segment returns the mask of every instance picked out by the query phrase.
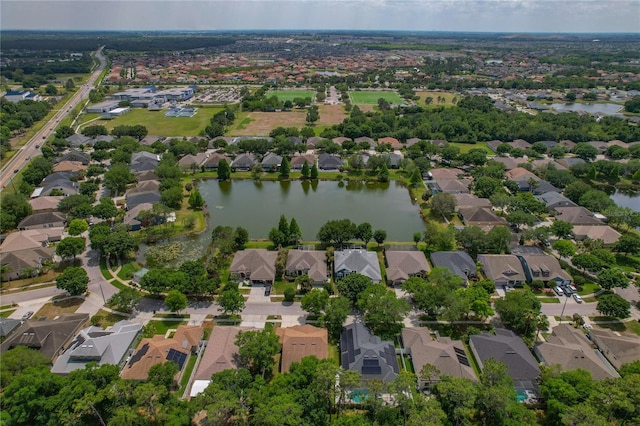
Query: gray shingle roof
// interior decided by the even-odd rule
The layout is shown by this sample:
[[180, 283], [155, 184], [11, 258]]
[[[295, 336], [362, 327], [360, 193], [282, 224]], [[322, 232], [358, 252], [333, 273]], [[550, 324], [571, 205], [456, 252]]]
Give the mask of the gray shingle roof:
[[381, 273], [377, 255], [377, 253], [364, 250], [343, 250], [334, 252], [334, 273], [339, 274], [346, 275], [350, 273], [357, 273], [366, 276], [378, 284], [381, 280]]
[[485, 333], [478, 335], [472, 335], [470, 338], [470, 345], [482, 370], [483, 363], [490, 358], [503, 362], [507, 366], [509, 376], [514, 379], [522, 379], [533, 380], [537, 378], [540, 373], [540, 369], [537, 362], [521, 338], [510, 330], [495, 328], [496, 335]]
[[434, 267], [445, 267], [451, 270], [455, 274], [467, 281], [468, 277], [473, 277], [477, 275], [477, 269], [475, 263], [468, 253], [461, 251], [442, 251], [440, 252], [433, 252], [430, 257]]
[[391, 382], [399, 373], [399, 368], [393, 343], [389, 341], [382, 341], [378, 336], [372, 335], [368, 329], [363, 325], [359, 323], [352, 323], [343, 328], [340, 339], [341, 359], [341, 364], [342, 368], [347, 369], [361, 373], [363, 380], [378, 379], [386, 383]]

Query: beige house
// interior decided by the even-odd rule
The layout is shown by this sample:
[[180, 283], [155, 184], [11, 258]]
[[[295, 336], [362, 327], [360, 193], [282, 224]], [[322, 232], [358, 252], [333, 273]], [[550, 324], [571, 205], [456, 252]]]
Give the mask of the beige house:
[[[427, 328], [403, 328], [402, 333], [402, 340], [406, 352], [411, 358], [416, 374], [419, 378], [418, 383], [421, 389], [432, 383], [440, 381], [442, 376], [446, 375], [461, 378], [466, 378], [475, 382], [477, 378], [469, 360], [469, 355], [466, 351], [462, 342], [458, 340], [452, 340], [447, 337], [442, 337], [438, 338]], [[420, 379], [420, 373], [423, 367], [428, 364], [437, 368], [438, 373], [433, 375], [430, 380]]]
[[290, 249], [288, 254], [285, 274], [290, 277], [294, 277], [304, 275], [308, 275], [315, 285], [322, 285], [328, 281], [330, 276], [327, 266], [326, 252], [317, 250], [306, 250]]
[[582, 369], [589, 371], [595, 380], [601, 380], [607, 378], [620, 377], [612, 366], [598, 355], [589, 341], [581, 331], [569, 325], [563, 324], [553, 328], [551, 335], [547, 336], [545, 342], [538, 342], [534, 347], [534, 352], [541, 361], [548, 366], [559, 365], [563, 371]]
[[230, 268], [230, 280], [237, 281], [249, 280], [254, 284], [265, 284], [272, 285], [275, 279], [275, 265], [278, 253], [264, 249], [249, 249], [236, 252]]
[[282, 347], [281, 368], [281, 372], [288, 372], [293, 362], [300, 362], [305, 356], [315, 356], [319, 359], [324, 359], [328, 358], [328, 333], [326, 328], [320, 328], [310, 325], [299, 325], [297, 326], [276, 329], [276, 334], [279, 336]]
[[607, 359], [616, 369], [620, 369], [623, 365], [640, 359], [640, 338], [633, 336], [618, 336], [609, 330], [593, 329], [590, 332], [592, 340]]
[[394, 251], [390, 250], [385, 253], [387, 264], [386, 271], [387, 279], [387, 283], [391, 285], [400, 285], [411, 277], [415, 276], [425, 278], [431, 269], [429, 264], [423, 252], [418, 250], [414, 251]]
[[575, 225], [573, 228], [573, 233], [576, 240], [581, 241], [588, 239], [594, 240], [601, 239], [607, 246], [615, 244], [619, 240], [622, 235], [610, 226], [602, 225]]
[[511, 287], [523, 285], [526, 281], [526, 276], [520, 260], [514, 255], [504, 255], [480, 254], [477, 259], [482, 265], [482, 270], [486, 277], [494, 281], [497, 286], [507, 286]]

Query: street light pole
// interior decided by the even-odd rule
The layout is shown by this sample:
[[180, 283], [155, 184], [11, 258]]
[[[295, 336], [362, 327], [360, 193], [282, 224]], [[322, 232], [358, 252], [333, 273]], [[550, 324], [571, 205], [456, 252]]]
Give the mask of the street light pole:
[[562, 311], [561, 310], [560, 320], [559, 324], [560, 323], [561, 325], [563, 316], [566, 306], [567, 302], [569, 298], [570, 297], [565, 296], [565, 300]]

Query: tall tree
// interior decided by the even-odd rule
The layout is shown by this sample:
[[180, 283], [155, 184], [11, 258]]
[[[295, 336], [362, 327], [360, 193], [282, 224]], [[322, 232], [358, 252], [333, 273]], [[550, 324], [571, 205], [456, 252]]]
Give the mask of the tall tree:
[[237, 335], [235, 343], [238, 347], [238, 353], [241, 365], [248, 369], [254, 374], [259, 374], [265, 377], [266, 373], [272, 369], [275, 361], [274, 357], [280, 350], [279, 337], [271, 330], [266, 329], [259, 331], [240, 331]]
[[73, 236], [76, 236], [81, 234], [86, 231], [89, 227], [87, 221], [83, 219], [73, 219], [69, 224], [69, 234]]
[[77, 267], [67, 267], [63, 272], [63, 273], [56, 278], [56, 287], [66, 291], [72, 296], [80, 295], [86, 293], [88, 287], [89, 279], [87, 273], [83, 268]]
[[330, 339], [335, 342], [339, 340], [340, 333], [343, 327], [344, 322], [351, 311], [351, 305], [349, 300], [345, 297], [335, 297], [329, 299], [325, 309], [324, 322], [325, 328], [327, 328]]
[[618, 295], [613, 293], [606, 293], [599, 296], [598, 303], [596, 308], [601, 314], [618, 318], [628, 318], [630, 315], [630, 302]]
[[219, 180], [229, 180], [231, 175], [231, 170], [230, 166], [224, 158], [219, 161], [217, 171], [217, 175]]
[[387, 237], [386, 231], [379, 229], [373, 232], [373, 238], [379, 246], [384, 243]]
[[183, 293], [178, 290], [174, 289], [169, 291], [166, 296], [164, 302], [168, 309], [172, 312], [179, 312], [181, 310], [185, 309], [188, 305], [187, 297]]
[[308, 179], [310, 176], [310, 168], [308, 162], [305, 160], [301, 170], [301, 174], [303, 178], [304, 179]]
[[203, 207], [205, 203], [203, 198], [199, 190], [197, 188], [192, 190], [189, 196], [189, 200], [188, 201], [191, 208], [196, 209], [200, 209]]
[[363, 275], [355, 273], [356, 274], [350, 274], [338, 281], [337, 287], [341, 295], [347, 298], [354, 306], [357, 302], [359, 294], [374, 284], [371, 279]]
[[234, 315], [240, 312], [244, 309], [245, 303], [244, 296], [239, 292], [238, 284], [229, 282], [224, 287], [217, 299], [217, 302], [220, 307], [220, 310], [224, 312], [225, 315]]
[[84, 237], [68, 237], [61, 240], [56, 247], [56, 254], [64, 258], [72, 257], [74, 264], [77, 255], [82, 253], [86, 247], [86, 243]]
[[300, 228], [295, 218], [292, 217], [292, 218], [289, 225], [288, 232], [288, 242], [290, 245], [294, 245], [298, 243], [302, 238], [302, 233]]
[[402, 325], [402, 321], [409, 311], [410, 307], [408, 303], [404, 298], [398, 299], [393, 291], [387, 289], [386, 287], [378, 285], [373, 285], [362, 291], [358, 296], [358, 306], [364, 313], [364, 320], [366, 325], [373, 333], [382, 337], [390, 339], [400, 332]]

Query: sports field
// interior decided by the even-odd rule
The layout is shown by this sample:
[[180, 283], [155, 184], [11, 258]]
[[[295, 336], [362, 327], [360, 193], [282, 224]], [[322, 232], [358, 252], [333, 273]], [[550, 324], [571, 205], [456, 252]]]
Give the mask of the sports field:
[[173, 137], [178, 136], [198, 136], [203, 129], [208, 125], [212, 116], [216, 113], [222, 110], [222, 108], [199, 108], [196, 114], [192, 117], [165, 117], [165, 110], [157, 111], [149, 111], [145, 109], [134, 109], [124, 115], [108, 120], [104, 120], [98, 119], [86, 125], [98, 124], [96, 125], [103, 125], [109, 130], [120, 125], [135, 125], [139, 124], [146, 127], [149, 135]]
[[309, 90], [274, 90], [267, 92], [266, 96], [270, 97], [275, 95], [278, 99], [280, 101], [284, 102], [288, 100], [292, 101], [296, 98], [311, 98], [312, 102], [315, 98], [315, 91]]
[[349, 95], [352, 104], [367, 104], [374, 105], [378, 103], [378, 99], [382, 98], [386, 100], [392, 104], [399, 104], [403, 103], [403, 99], [394, 91], [350, 91]]

